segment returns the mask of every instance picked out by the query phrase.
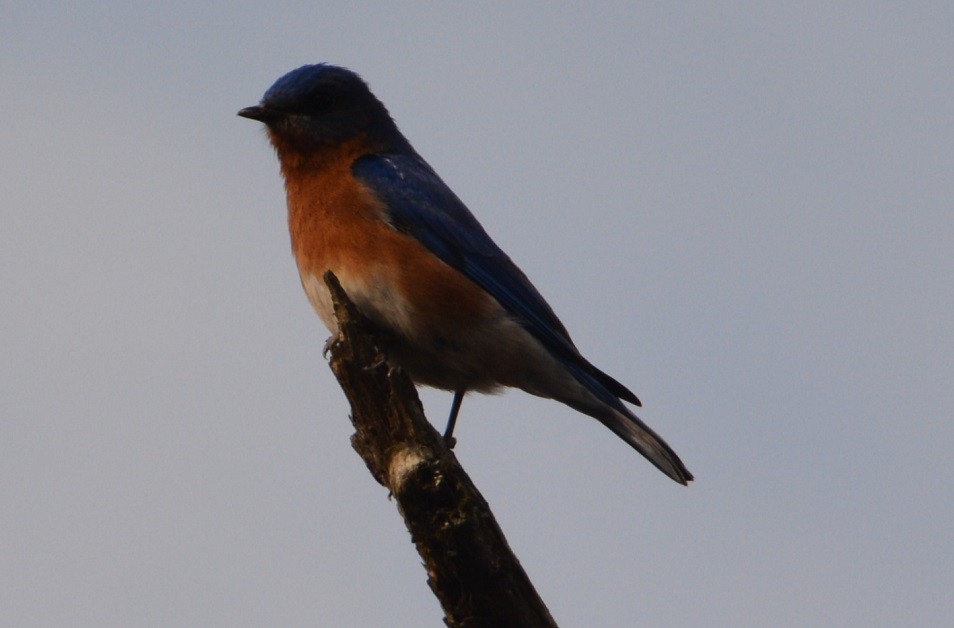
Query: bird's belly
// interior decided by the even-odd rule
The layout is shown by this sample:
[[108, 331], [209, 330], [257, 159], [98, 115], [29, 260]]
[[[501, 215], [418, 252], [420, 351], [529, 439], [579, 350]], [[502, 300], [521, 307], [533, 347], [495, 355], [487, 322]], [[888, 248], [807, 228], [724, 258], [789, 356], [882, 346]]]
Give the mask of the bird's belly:
[[[361, 313], [390, 334], [387, 356], [392, 363], [405, 369], [416, 383], [446, 390], [466, 390], [492, 392], [503, 386], [515, 386], [541, 396], [553, 396], [548, 382], [562, 378], [566, 373], [540, 343], [488, 295], [479, 312], [456, 313], [448, 309], [438, 316], [419, 305], [415, 307], [392, 281], [375, 281], [373, 275], [363, 274], [359, 279], [337, 268], [336, 273], [345, 291]], [[330, 296], [322, 276], [302, 272], [302, 284], [314, 309], [332, 333], [338, 331]]]

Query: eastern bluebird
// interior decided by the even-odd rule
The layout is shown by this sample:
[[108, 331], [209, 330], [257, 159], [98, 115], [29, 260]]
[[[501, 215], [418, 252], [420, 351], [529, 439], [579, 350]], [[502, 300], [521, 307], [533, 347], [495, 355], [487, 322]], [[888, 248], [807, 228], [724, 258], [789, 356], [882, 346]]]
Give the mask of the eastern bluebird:
[[303, 287], [313, 307], [332, 333], [337, 329], [323, 275], [330, 268], [358, 309], [394, 339], [386, 352], [393, 363], [404, 368], [415, 382], [455, 392], [445, 437], [450, 438], [463, 395], [469, 391], [490, 392], [503, 387], [516, 387], [536, 396], [555, 399], [602, 422], [674, 481], [685, 484], [694, 478], [672, 449], [621, 402], [642, 405], [630, 390], [589, 363], [579, 352], [561, 321], [519, 268], [497, 246], [466, 207], [402, 135], [386, 109], [357, 74], [337, 66], [320, 64], [302, 66], [277, 79], [258, 105], [242, 109], [237, 115], [263, 122], [279, 158], [286, 189], [291, 240]]

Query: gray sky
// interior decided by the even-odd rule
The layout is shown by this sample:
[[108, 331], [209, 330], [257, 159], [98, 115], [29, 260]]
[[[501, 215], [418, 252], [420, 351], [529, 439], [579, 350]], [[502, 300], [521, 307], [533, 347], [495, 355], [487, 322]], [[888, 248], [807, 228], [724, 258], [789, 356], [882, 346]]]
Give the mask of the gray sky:
[[[0, 417], [0, 626], [49, 626], [439, 626], [441, 614], [395, 508], [350, 447], [346, 402], [320, 354], [327, 333], [304, 299], [290, 253], [278, 164], [258, 125], [234, 116], [288, 69], [318, 61], [338, 62], [362, 74], [415, 145], [549, 299], [586, 356], [632, 388], [646, 405], [641, 415], [674, 446], [698, 479], [688, 490], [668, 480], [596, 422], [559, 405], [517, 392], [465, 400], [456, 454], [485, 495], [532, 580], [562, 626], [940, 625], [954, 616], [954, 253], [954, 4], [941, 3], [811, 3], [779, 8], [760, 3], [593, 4], [574, 9], [487, 2], [476, 8], [414, 3], [164, 3], [5, 3], [0, 10], [0, 185], [3, 201], [0, 235]], [[424, 390], [425, 408], [442, 425], [451, 395]]]

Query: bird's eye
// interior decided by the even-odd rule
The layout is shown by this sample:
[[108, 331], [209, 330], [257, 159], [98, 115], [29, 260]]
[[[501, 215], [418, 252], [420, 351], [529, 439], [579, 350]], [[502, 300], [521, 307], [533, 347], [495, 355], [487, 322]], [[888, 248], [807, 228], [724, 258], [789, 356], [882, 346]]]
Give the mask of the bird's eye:
[[353, 99], [352, 94], [347, 90], [341, 89], [335, 85], [330, 86], [325, 85], [315, 89], [305, 98], [301, 102], [301, 113], [308, 115], [318, 116], [349, 108], [349, 104]]
[[321, 92], [313, 95], [304, 105], [307, 113], [321, 113], [333, 109], [337, 100], [334, 95], [327, 92]]

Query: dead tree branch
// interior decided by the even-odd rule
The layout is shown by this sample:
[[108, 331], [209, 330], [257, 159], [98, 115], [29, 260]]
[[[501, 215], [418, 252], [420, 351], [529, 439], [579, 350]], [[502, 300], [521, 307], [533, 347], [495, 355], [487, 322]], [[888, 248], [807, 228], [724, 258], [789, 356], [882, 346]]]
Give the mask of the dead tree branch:
[[387, 338], [356, 310], [330, 270], [324, 277], [333, 299], [339, 332], [330, 344], [330, 365], [351, 404], [351, 419], [356, 431], [351, 442], [375, 479], [391, 492], [424, 564], [429, 585], [445, 611], [444, 623], [451, 627], [556, 626], [554, 621], [508, 545], [487, 504], [438, 433], [426, 419], [413, 383], [402, 370], [390, 367], [386, 359]]

